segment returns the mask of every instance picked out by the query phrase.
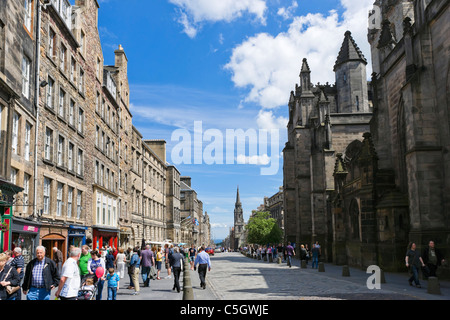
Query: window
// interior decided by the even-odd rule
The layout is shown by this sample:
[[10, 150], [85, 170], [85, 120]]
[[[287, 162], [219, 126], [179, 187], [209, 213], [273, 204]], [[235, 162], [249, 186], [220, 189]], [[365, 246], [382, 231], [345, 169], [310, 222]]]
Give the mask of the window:
[[13, 117], [12, 136], [12, 153], [14, 154], [18, 154], [18, 144], [19, 126], [19, 115], [15, 112], [14, 111]]
[[69, 108], [69, 124], [72, 126], [74, 126], [74, 115], [75, 103], [71, 98]]
[[52, 152], [53, 134], [53, 130], [49, 129], [51, 128], [46, 128], [45, 144], [44, 149], [44, 156], [46, 160], [51, 161], [52, 161]]
[[29, 184], [31, 176], [29, 174], [25, 173], [24, 174], [23, 193], [23, 204], [25, 205], [24, 208], [24, 212], [27, 212], [28, 207], [26, 205], [30, 204], [29, 203]]
[[83, 192], [79, 191], [77, 193], [77, 219], [81, 219], [82, 211], [82, 193]]
[[83, 54], [84, 56], [85, 38], [85, 34], [82, 29], [80, 32], [80, 50], [81, 54]]
[[62, 214], [62, 205], [63, 189], [63, 185], [62, 183], [58, 183], [57, 186], [57, 201], [56, 214], [59, 218]]
[[47, 107], [51, 108], [49, 109], [54, 109], [54, 93], [55, 81], [50, 77], [48, 77], [47, 94], [46, 101]]
[[49, 28], [49, 40], [48, 53], [51, 58], [54, 59], [56, 55], [56, 33], [52, 30], [54, 29]]
[[26, 122], [25, 131], [25, 144], [24, 157], [26, 161], [29, 161], [30, 159], [30, 152], [31, 134], [31, 124], [28, 122]]
[[44, 188], [43, 193], [44, 191], [43, 204], [43, 213], [45, 214], [49, 214], [50, 206], [50, 197], [51, 181], [50, 179], [45, 177], [44, 180]]
[[69, 143], [68, 152], [68, 169], [69, 171], [73, 171], [74, 169], [73, 163], [74, 159], [73, 157], [74, 155], [74, 145], [71, 143]]
[[75, 83], [76, 77], [76, 62], [74, 58], [72, 56], [71, 60], [70, 75], [70, 82], [71, 80], [74, 84]]
[[59, 96], [59, 100], [58, 115], [62, 118], [64, 118], [65, 114], [65, 98], [66, 94], [64, 90], [62, 89], [60, 89]]
[[98, 92], [97, 91], [96, 98], [95, 111], [98, 113], [100, 113], [99, 107], [100, 101], [100, 93]]
[[77, 158], [77, 174], [81, 176], [82, 174], [83, 176], [83, 151], [79, 149], [78, 151]]
[[62, 44], [61, 43], [60, 52], [60, 68], [62, 71], [66, 71], [66, 59], [67, 51], [66, 47]]
[[83, 109], [79, 108], [78, 111], [78, 127], [77, 125], [78, 132], [83, 133], [84, 131], [84, 113]]
[[24, 97], [29, 98], [30, 88], [30, 76], [31, 62], [29, 58], [24, 55], [22, 57], [22, 93]]
[[61, 167], [65, 166], [64, 165], [64, 151], [65, 141], [64, 137], [60, 136], [59, 137], [58, 141], [57, 158], [57, 165]]
[[100, 224], [101, 214], [101, 199], [102, 197], [100, 193], [98, 194], [97, 195], [97, 201], [96, 210], [97, 208], [96, 213], [96, 223], [99, 224]]
[[79, 92], [83, 94], [84, 94], [84, 80], [85, 82], [84, 76], [84, 72], [80, 67], [79, 74]]
[[70, 218], [72, 217], [72, 213], [73, 199], [73, 194], [74, 188], [69, 186], [68, 189], [67, 209], [67, 217]]
[[11, 173], [10, 180], [12, 184], [16, 184], [17, 180], [17, 178], [18, 170], [14, 168], [11, 168]]
[[100, 79], [101, 77], [100, 78], [101, 62], [100, 60], [97, 56], [96, 72], [97, 78]]
[[99, 162], [97, 161], [95, 161], [95, 165], [94, 180], [95, 183], [98, 184], [98, 180], [100, 179], [98, 179], [99, 169]]
[[30, 31], [31, 31], [32, 15], [32, 0], [24, 0], [24, 6], [25, 10], [24, 15], [24, 24], [26, 28]]

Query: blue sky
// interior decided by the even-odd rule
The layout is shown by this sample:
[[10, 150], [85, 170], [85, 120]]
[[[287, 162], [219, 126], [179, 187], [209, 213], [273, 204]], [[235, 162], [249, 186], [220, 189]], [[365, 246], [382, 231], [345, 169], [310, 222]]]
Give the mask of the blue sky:
[[[233, 224], [233, 213], [237, 186], [239, 185], [245, 220], [262, 203], [264, 196], [272, 196], [283, 183], [282, 149], [287, 139], [287, 101], [298, 80], [302, 58], [308, 58], [313, 83], [334, 83], [333, 67], [346, 30], [350, 31], [370, 63], [370, 53], [367, 41], [367, 14], [374, 0], [323, 0], [317, 1], [289, 0], [100, 0], [99, 27], [105, 64], [114, 64], [114, 51], [121, 43], [127, 55], [133, 123], [146, 139], [163, 139], [167, 141], [167, 161], [176, 165], [182, 175], [191, 176], [193, 186], [210, 217], [214, 238], [224, 238]], [[221, 146], [215, 142], [226, 135], [226, 129], [252, 130], [259, 133], [261, 129], [275, 129], [279, 137], [277, 143], [269, 143], [268, 149], [258, 149], [253, 162], [245, 164], [238, 160], [252, 155], [248, 149], [240, 155], [235, 145], [234, 163], [226, 165], [224, 148], [223, 164], [202, 164], [175, 163], [171, 153], [180, 144], [180, 140], [171, 138], [179, 129], [194, 135], [195, 123], [200, 121], [203, 131], [215, 133], [215, 140], [203, 141], [201, 152], [208, 146]], [[276, 163], [279, 168], [274, 175], [262, 175], [260, 170]], [[258, 137], [256, 143], [260, 148], [262, 139]], [[192, 163], [196, 153], [192, 148]]]

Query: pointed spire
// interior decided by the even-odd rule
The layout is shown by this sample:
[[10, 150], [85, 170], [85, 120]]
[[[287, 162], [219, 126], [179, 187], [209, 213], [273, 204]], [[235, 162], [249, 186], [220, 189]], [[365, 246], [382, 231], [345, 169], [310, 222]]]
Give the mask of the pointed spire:
[[239, 187], [238, 185], [237, 189], [236, 204], [241, 204], [239, 191]]
[[360, 49], [351, 35], [351, 31], [346, 31], [344, 39], [334, 67], [334, 72], [338, 66], [346, 62], [353, 61], [360, 61], [367, 65], [367, 61]]
[[302, 61], [302, 65], [300, 75], [303, 73], [311, 73], [311, 70], [310, 69], [306, 58], [305, 57]]

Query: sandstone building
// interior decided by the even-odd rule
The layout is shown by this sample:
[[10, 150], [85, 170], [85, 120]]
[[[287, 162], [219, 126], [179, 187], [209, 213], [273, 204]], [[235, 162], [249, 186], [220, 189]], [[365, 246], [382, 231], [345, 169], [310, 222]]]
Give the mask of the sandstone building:
[[[333, 208], [335, 220], [335, 261], [362, 266], [377, 264], [388, 270], [403, 270], [405, 250], [410, 241], [416, 243], [419, 250], [423, 250], [431, 239], [447, 256], [450, 251], [449, 198], [448, 193], [450, 182], [448, 178], [449, 162], [448, 152], [449, 144], [449, 107], [448, 103], [450, 74], [448, 60], [450, 41], [448, 37], [450, 12], [448, 1], [375, 1], [374, 10], [370, 12], [368, 37], [372, 52], [373, 68], [372, 82], [374, 94], [374, 115], [370, 125], [370, 133], [365, 133], [363, 142], [347, 146], [343, 156], [337, 157], [335, 177], [336, 185]], [[443, 273], [448, 273], [448, 268], [442, 268]]]
[[209, 219], [203, 212], [202, 202], [195, 199], [194, 216], [198, 222], [193, 228], [182, 228], [180, 171], [166, 162], [165, 140], [145, 140], [132, 121], [127, 67], [128, 61], [124, 48], [120, 45], [115, 51], [114, 64], [108, 65], [104, 60], [98, 28], [99, 5], [97, 0], [75, 0], [73, 5], [67, 0], [28, 0], [23, 1], [3, 1], [0, 5], [0, 152], [0, 177], [1, 251], [21, 246], [27, 262], [32, 259], [36, 245], [45, 245], [49, 256], [53, 255], [52, 247], [58, 247], [66, 258], [69, 246], [87, 244], [96, 249], [106, 246], [126, 248], [155, 242], [172, 241], [176, 243], [193, 241], [200, 242], [199, 235], [207, 234]]
[[346, 146], [353, 141], [361, 138], [363, 133], [369, 130], [369, 122], [372, 116], [369, 98], [369, 87], [366, 79], [366, 68], [367, 62], [348, 30], [345, 34], [343, 42], [334, 67], [336, 81], [335, 85], [311, 85], [311, 72], [306, 59], [303, 59], [300, 75], [300, 85], [296, 85], [295, 90], [291, 92], [289, 104], [288, 140], [283, 151], [284, 166], [283, 170], [284, 182], [283, 188], [285, 240], [298, 244], [310, 243], [318, 241], [322, 244], [322, 252], [326, 255], [331, 253], [331, 241], [330, 236], [332, 228], [330, 196], [334, 188], [333, 172], [336, 154], [344, 151]]

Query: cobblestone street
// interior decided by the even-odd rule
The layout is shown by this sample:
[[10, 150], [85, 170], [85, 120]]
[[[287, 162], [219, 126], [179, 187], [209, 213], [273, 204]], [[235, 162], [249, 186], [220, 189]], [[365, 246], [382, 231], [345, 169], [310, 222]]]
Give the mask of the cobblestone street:
[[268, 300], [273, 299], [294, 300], [339, 299], [362, 300], [450, 300], [450, 283], [446, 281], [440, 281], [441, 296], [427, 293], [427, 281], [421, 280], [422, 288], [411, 287], [408, 283], [408, 276], [406, 272], [399, 274], [385, 273], [386, 283], [382, 284], [380, 290], [369, 290], [366, 285], [369, 274], [361, 270], [350, 268], [350, 277], [342, 277], [342, 267], [329, 264], [325, 264], [325, 272], [320, 272], [316, 269], [312, 269], [310, 264], [306, 268], [300, 268], [300, 261], [295, 259], [291, 269], [284, 263], [280, 264], [261, 261], [249, 258], [239, 253], [219, 253], [212, 257], [212, 270], [207, 275], [208, 288], [204, 290], [200, 289], [197, 273], [191, 271], [192, 284], [196, 300]]

